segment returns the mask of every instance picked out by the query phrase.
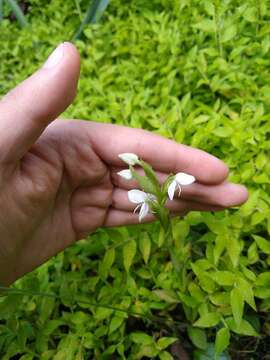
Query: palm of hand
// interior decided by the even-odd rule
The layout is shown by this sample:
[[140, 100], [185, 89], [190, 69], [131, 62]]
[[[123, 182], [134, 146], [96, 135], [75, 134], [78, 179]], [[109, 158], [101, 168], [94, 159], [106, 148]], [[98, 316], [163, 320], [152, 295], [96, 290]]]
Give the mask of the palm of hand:
[[60, 123], [48, 128], [39, 140], [24, 157], [16, 170], [11, 172], [5, 180], [6, 185], [2, 192], [2, 202], [10, 205], [7, 209], [3, 209], [4, 215], [0, 221], [0, 227], [2, 231], [2, 239], [11, 239], [8, 243], [1, 244], [1, 251], [7, 267], [13, 268], [9, 275], [15, 278], [17, 269], [24, 268], [24, 272], [28, 272], [75, 241], [82, 238], [86, 234], [103, 225], [106, 221], [107, 214], [112, 200], [112, 186], [109, 169], [97, 155], [92, 147], [86, 132], [75, 122]]

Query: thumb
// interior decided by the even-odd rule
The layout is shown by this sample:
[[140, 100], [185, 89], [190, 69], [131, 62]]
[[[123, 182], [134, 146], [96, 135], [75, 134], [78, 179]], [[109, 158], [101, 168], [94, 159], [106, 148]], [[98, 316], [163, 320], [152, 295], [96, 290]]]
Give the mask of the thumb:
[[63, 112], [73, 100], [76, 94], [77, 85], [80, 69], [80, 62], [79, 55], [75, 47], [71, 44], [66, 42], [59, 45], [48, 58], [43, 67], [8, 93], [0, 102], [0, 163], [20, 160], [42, 133], [48, 124]]

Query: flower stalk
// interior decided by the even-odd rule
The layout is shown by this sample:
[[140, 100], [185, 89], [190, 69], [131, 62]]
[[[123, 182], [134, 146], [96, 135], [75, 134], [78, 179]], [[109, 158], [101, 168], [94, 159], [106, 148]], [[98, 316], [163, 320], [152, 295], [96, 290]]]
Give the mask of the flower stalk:
[[[150, 213], [154, 214], [159, 221], [163, 231], [162, 231], [164, 238], [164, 244], [167, 248], [175, 270], [179, 275], [181, 271], [181, 266], [177, 259], [174, 249], [173, 227], [169, 210], [166, 206], [166, 201], [172, 201], [175, 195], [176, 190], [178, 190], [178, 198], [182, 192], [182, 186], [186, 186], [190, 185], [196, 181], [195, 176], [181, 172], [174, 175], [169, 175], [165, 182], [161, 184], [153, 168], [147, 163], [139, 158], [136, 154], [130, 153], [126, 153], [122, 154], [119, 154], [119, 158], [129, 166], [129, 169], [124, 169], [118, 172], [118, 175], [127, 181], [132, 179], [137, 181], [141, 189], [133, 189], [128, 192], [128, 200], [136, 205], [134, 212], [138, 212], [140, 222]], [[139, 174], [134, 167], [135, 165], [140, 167], [144, 170], [144, 175]]]

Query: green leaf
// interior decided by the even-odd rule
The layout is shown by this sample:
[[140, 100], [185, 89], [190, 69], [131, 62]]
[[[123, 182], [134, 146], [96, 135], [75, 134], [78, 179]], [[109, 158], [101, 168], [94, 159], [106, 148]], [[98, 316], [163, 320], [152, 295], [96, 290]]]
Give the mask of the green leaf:
[[207, 349], [205, 350], [200, 350], [195, 351], [194, 358], [194, 360], [231, 360], [230, 356], [228, 354], [224, 353], [220, 354], [217, 356], [216, 356], [214, 344], [210, 343], [207, 344]]
[[145, 357], [152, 359], [156, 357], [155, 356], [159, 355], [158, 354], [158, 350], [156, 348], [155, 344], [150, 344], [152, 345], [147, 345], [141, 346], [139, 351], [136, 355], [137, 359], [141, 359]]
[[226, 27], [221, 36], [221, 42], [225, 43], [226, 42], [230, 41], [236, 36], [237, 32], [237, 26], [233, 24], [232, 24], [227, 27]]
[[141, 159], [140, 163], [147, 177], [151, 182], [152, 183], [154, 188], [155, 188], [155, 194], [159, 194], [160, 192], [160, 186], [159, 181], [154, 171], [151, 166], [142, 160]]
[[257, 278], [255, 283], [257, 287], [258, 286], [265, 286], [270, 288], [270, 271], [266, 272], [263, 272], [259, 274]]
[[191, 296], [198, 302], [204, 302], [206, 298], [206, 295], [195, 282], [190, 282], [188, 286], [188, 290], [189, 290]]
[[230, 296], [231, 300], [230, 301], [231, 303], [232, 313], [234, 317], [235, 323], [236, 323], [238, 327], [241, 323], [243, 315], [244, 304], [244, 300], [242, 295], [239, 289], [237, 288], [235, 288], [231, 290]]
[[232, 234], [232, 236], [228, 236], [227, 239], [227, 244], [226, 248], [230, 258], [235, 269], [237, 267], [241, 250], [240, 244], [237, 238]]
[[174, 360], [173, 356], [168, 352], [166, 351], [162, 351], [164, 352], [159, 353], [159, 359], [162, 360]]
[[229, 271], [216, 271], [218, 272], [214, 273], [212, 277], [214, 281], [218, 283], [219, 285], [224, 286], [231, 286], [234, 284], [235, 280], [235, 274]]
[[226, 306], [230, 304], [230, 292], [226, 291], [227, 292], [223, 291], [224, 292], [217, 292], [213, 294], [209, 295], [209, 298], [214, 305], [219, 306]]
[[134, 167], [130, 167], [130, 168], [133, 178], [137, 180], [140, 186], [143, 190], [144, 191], [151, 194], [156, 194], [156, 188], [150, 180], [145, 176], [143, 176], [137, 173], [133, 168]]
[[256, 7], [254, 6], [252, 7], [250, 7], [245, 10], [243, 14], [244, 19], [250, 22], [255, 22], [257, 21], [258, 11]]
[[115, 249], [113, 248], [111, 248], [107, 250], [102, 261], [99, 266], [99, 274], [102, 279], [106, 279], [113, 264], [115, 259]]
[[207, 345], [207, 338], [205, 330], [196, 328], [192, 326], [188, 326], [188, 335], [193, 344], [200, 349], [206, 349]]
[[108, 319], [113, 312], [113, 310], [111, 309], [109, 309], [105, 307], [100, 307], [96, 309], [95, 315], [94, 315], [96, 320], [100, 321], [106, 319]]
[[148, 345], [150, 345], [154, 343], [154, 339], [150, 336], [142, 332], [133, 332], [130, 336], [132, 341], [137, 344]]
[[177, 338], [173, 337], [162, 337], [164, 338], [160, 338], [157, 342], [157, 346], [159, 350], [163, 350], [165, 349], [172, 344], [178, 340]]
[[266, 299], [270, 298], [270, 288], [259, 287], [254, 290], [254, 296], [255, 296], [261, 299]]
[[254, 296], [252, 286], [248, 281], [243, 278], [239, 277], [238, 276], [237, 282], [237, 286], [242, 295], [244, 300], [256, 311], [256, 305], [254, 300]]
[[217, 332], [215, 342], [215, 350], [216, 354], [220, 354], [229, 346], [230, 338], [230, 332], [228, 328], [224, 327], [225, 328], [222, 328]]
[[257, 247], [256, 242], [253, 242], [249, 248], [248, 251], [248, 258], [249, 264], [251, 264], [256, 263], [259, 259], [258, 251]]
[[152, 291], [154, 292], [153, 293], [159, 297], [162, 300], [166, 301], [168, 303], [178, 303], [179, 301], [178, 297], [177, 296], [173, 290], [169, 290], [163, 289], [164, 290], [157, 289]]
[[142, 233], [139, 242], [139, 248], [144, 260], [145, 264], [147, 264], [150, 256], [151, 250], [151, 241], [148, 234], [146, 233]]
[[165, 232], [162, 226], [160, 226], [160, 228], [158, 236], [158, 247], [160, 247], [164, 244], [165, 238]]
[[115, 316], [111, 319], [109, 329], [109, 334], [113, 333], [116, 330], [121, 326], [124, 320], [123, 316]]
[[204, 328], [216, 326], [220, 321], [220, 316], [218, 313], [210, 312], [201, 316], [193, 325], [193, 326], [202, 327], [206, 327]]
[[54, 309], [55, 305], [55, 298], [51, 297], [44, 297], [41, 301], [41, 306], [39, 314], [39, 320], [43, 325], [51, 315]]
[[136, 254], [136, 247], [137, 247], [136, 243], [133, 239], [127, 243], [123, 248], [123, 262], [126, 272], [129, 272], [129, 270], [133, 262], [134, 258]]
[[202, 289], [206, 292], [211, 294], [212, 293], [216, 290], [216, 286], [215, 282], [211, 279], [210, 275], [205, 272], [200, 272], [196, 274], [198, 277], [199, 282]]
[[236, 323], [234, 319], [235, 318], [230, 317], [230, 318], [225, 319], [226, 323], [230, 329], [231, 330], [236, 333], [242, 335], [250, 336], [254, 336], [257, 337], [258, 335], [258, 334], [249, 322], [244, 319], [243, 318], [241, 322], [238, 326]]
[[196, 24], [193, 25], [194, 28], [199, 29], [205, 32], [212, 33], [214, 33], [216, 28], [215, 23], [213, 20], [207, 19], [205, 19], [200, 22]]
[[253, 237], [257, 244], [260, 249], [265, 253], [269, 255], [270, 253], [270, 241], [269, 241], [262, 237], [257, 235], [256, 235], [251, 236]]

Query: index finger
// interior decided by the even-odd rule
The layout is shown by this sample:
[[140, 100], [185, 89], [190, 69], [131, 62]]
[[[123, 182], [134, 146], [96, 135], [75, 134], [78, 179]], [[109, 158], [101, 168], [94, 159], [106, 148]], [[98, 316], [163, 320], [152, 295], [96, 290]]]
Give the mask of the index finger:
[[154, 169], [162, 172], [169, 173], [185, 172], [194, 176], [198, 182], [209, 184], [217, 184], [225, 180], [228, 175], [228, 167], [219, 159], [201, 150], [177, 143], [173, 141], [145, 130], [126, 127], [117, 125], [91, 122], [83, 123], [85, 127], [95, 151], [109, 166], [127, 166], [118, 158], [118, 154], [125, 153], [135, 153], [142, 159], [152, 165]]

